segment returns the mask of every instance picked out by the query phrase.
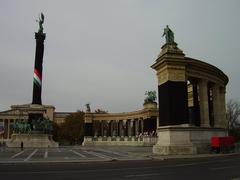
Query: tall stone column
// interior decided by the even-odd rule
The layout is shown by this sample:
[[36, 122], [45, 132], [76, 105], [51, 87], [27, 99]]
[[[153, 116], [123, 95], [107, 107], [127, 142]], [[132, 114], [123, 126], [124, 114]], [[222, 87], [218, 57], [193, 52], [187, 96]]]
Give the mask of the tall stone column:
[[200, 79], [199, 85], [199, 89], [200, 105], [200, 116], [201, 126], [204, 127], [210, 127], [209, 118], [209, 114], [208, 97], [208, 84], [207, 80], [202, 79], [201, 81]]
[[[34, 68], [33, 79], [33, 87], [32, 104], [37, 105], [42, 105], [42, 74], [43, 64], [44, 46], [44, 42], [46, 35], [43, 31], [44, 16], [45, 15], [41, 14], [41, 18], [39, 18], [39, 28], [38, 32], [35, 32], [36, 45], [35, 58]], [[31, 129], [35, 130], [33, 124], [34, 124], [33, 121], [39, 119], [43, 119], [43, 113], [32, 113], [30, 114], [29, 115], [29, 120], [28, 120], [31, 126]]]
[[46, 35], [46, 34], [42, 32], [38, 32], [36, 33], [35, 34], [36, 44], [35, 61], [34, 70], [33, 87], [33, 91], [32, 104], [35, 104], [42, 105], [41, 90], [42, 92], [42, 66], [43, 62], [44, 46], [44, 42]]

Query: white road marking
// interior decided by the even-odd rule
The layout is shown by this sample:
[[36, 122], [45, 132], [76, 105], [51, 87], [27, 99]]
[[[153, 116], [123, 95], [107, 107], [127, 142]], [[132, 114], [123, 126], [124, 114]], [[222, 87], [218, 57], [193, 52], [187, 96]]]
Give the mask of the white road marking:
[[102, 155], [102, 154], [90, 151], [82, 151], [88, 154], [93, 155], [100, 158], [107, 159], [111, 159], [113, 158], [105, 155]]
[[26, 151], [22, 151], [12, 156], [11, 159], [12, 159], [20, 155]]
[[28, 161], [38, 150], [39, 149], [35, 149], [25, 160], [24, 158], [24, 161]]
[[81, 157], [86, 158], [86, 156], [80, 153], [73, 150], [69, 150], [72, 152], [77, 155]]
[[48, 150], [47, 148], [44, 155], [44, 159], [48, 158]]

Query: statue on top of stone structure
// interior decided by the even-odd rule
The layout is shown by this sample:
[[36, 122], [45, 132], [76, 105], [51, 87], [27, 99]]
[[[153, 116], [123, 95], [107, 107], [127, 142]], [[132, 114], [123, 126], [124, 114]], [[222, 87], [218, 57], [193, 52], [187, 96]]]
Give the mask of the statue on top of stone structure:
[[86, 103], [88, 104], [85, 104], [86, 108], [86, 112], [91, 112], [90, 103]]
[[156, 91], [146, 91], [145, 94], [147, 96], [144, 101], [144, 103], [155, 103], [157, 96], [156, 95]]
[[167, 25], [165, 29], [164, 27], [164, 32], [162, 36], [162, 37], [165, 36], [166, 42], [166, 44], [173, 43], [174, 43], [174, 34], [172, 30], [170, 29], [168, 25]]
[[44, 15], [42, 12], [40, 16], [38, 21], [37, 19], [36, 21], [38, 22], [39, 26], [38, 34], [39, 33], [43, 33], [43, 27], [44, 19]]

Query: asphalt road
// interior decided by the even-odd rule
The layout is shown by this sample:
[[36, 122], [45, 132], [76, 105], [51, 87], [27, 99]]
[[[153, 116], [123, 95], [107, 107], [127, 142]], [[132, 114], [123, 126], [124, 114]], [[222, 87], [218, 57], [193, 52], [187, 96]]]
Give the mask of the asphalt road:
[[44, 162], [38, 163], [31, 163], [31, 162], [11, 164], [0, 164], [0, 179], [37, 180], [72, 180], [105, 179], [103, 180], [112, 179], [116, 180], [121, 179], [133, 180], [152, 179], [162, 179], [166, 180], [170, 179], [209, 180], [215, 179], [220, 180], [240, 180], [240, 157], [239, 153], [234, 155], [231, 155], [212, 157], [184, 159], [153, 160], [111, 161], [106, 162], [68, 163], [48, 163]]

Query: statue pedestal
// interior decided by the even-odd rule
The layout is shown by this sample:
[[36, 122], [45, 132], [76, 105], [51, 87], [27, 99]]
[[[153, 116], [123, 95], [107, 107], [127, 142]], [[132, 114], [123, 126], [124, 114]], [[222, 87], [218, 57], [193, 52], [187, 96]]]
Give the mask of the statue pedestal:
[[[84, 140], [82, 144], [84, 146], [88, 146], [91, 145], [89, 146], [93, 145], [93, 140], [91, 136], [84, 136]], [[101, 138], [101, 140], [102, 140], [102, 139]]]
[[144, 109], [157, 109], [157, 103], [155, 102], [147, 102], [149, 103], [144, 103], [143, 105]]
[[35, 134], [12, 134], [11, 139], [8, 143], [7, 141], [7, 147], [21, 147], [21, 143], [23, 143], [23, 147], [30, 148], [45, 148], [50, 147], [50, 148], [54, 147], [58, 147], [58, 143], [56, 142], [52, 139], [52, 135], [46, 134], [42, 134], [39, 133]]

